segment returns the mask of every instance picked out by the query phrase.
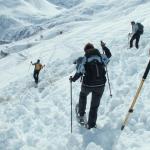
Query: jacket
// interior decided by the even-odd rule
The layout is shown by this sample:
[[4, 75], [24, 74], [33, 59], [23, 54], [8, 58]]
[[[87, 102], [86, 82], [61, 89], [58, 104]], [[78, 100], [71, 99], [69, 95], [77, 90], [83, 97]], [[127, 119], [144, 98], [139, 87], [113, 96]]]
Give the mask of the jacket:
[[139, 28], [137, 23], [133, 25], [132, 26], [132, 34], [133, 34], [137, 33]]
[[35, 69], [33, 70], [39, 71], [43, 68], [42, 64], [38, 63], [34, 63], [33, 65], [35, 65]]
[[86, 70], [86, 63], [93, 61], [91, 60], [96, 60], [104, 65], [104, 67], [108, 64], [109, 60], [110, 56], [111, 58], [111, 53], [109, 49], [105, 46], [102, 47], [102, 48], [105, 53], [106, 54], [100, 54], [99, 50], [95, 49], [92, 49], [88, 50], [88, 51], [83, 58], [80, 64], [78, 64], [78, 67], [76, 72], [73, 78], [72, 79], [73, 83], [74, 82], [80, 78], [82, 76], [83, 76], [82, 85], [84, 86], [91, 87], [95, 87], [105, 85], [106, 81], [106, 77], [105, 76], [103, 77], [99, 80], [95, 82], [90, 82], [92, 81], [88, 80], [88, 75], [85, 70]]

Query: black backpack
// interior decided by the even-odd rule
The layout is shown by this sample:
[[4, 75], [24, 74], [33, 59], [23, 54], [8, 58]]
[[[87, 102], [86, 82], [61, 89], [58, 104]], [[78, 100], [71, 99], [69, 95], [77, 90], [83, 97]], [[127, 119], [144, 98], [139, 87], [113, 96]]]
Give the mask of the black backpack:
[[144, 27], [141, 23], [137, 23], [138, 27], [138, 32], [139, 34], [143, 34], [144, 32]]
[[[105, 73], [106, 75], [105, 66], [105, 65], [97, 60], [96, 59], [90, 62], [86, 62], [85, 67], [85, 73], [86, 83], [89, 84], [98, 85], [104, 83], [106, 80]], [[101, 59], [102, 61], [102, 58]]]

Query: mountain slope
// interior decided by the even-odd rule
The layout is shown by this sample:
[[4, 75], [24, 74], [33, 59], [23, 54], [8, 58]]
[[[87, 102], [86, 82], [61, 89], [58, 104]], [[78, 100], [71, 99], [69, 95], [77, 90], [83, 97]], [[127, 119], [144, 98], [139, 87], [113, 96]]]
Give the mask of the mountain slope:
[[3, 11], [0, 11], [0, 26], [1, 24], [0, 30], [2, 34], [0, 36], [0, 40], [7, 41], [22, 40], [20, 39], [26, 38], [33, 35], [32, 33], [34, 33], [34, 36], [37, 32], [39, 33], [42, 29], [42, 27], [39, 27], [41, 23], [42, 22], [46, 21], [50, 18], [54, 16], [59, 14], [61, 11], [58, 10], [56, 6], [50, 3], [46, 0], [29, 0], [31, 1], [25, 0], [21, 0], [13, 1], [7, 0], [5, 1], [1, 0], [0, 2], [1, 10]]
[[[149, 41], [149, 11], [150, 1], [127, 1], [109, 0], [106, 4], [106, 1], [91, 0], [86, 0], [71, 8], [60, 10], [60, 14], [40, 22], [41, 31], [24, 39], [12, 42], [12, 43], [0, 46], [1, 49], [9, 53], [7, 57], [0, 59], [0, 71], [1, 75], [0, 82], [0, 149], [5, 150], [80, 150], [149, 150], [150, 145], [149, 140], [150, 128], [149, 124], [150, 116], [149, 102], [150, 92], [147, 90], [150, 83], [149, 74], [145, 83], [140, 96], [137, 102], [134, 113], [132, 114], [128, 124], [122, 133], [120, 129], [123, 120], [128, 110], [129, 106], [139, 84], [149, 59], [148, 50], [150, 46]], [[106, 41], [108, 47], [111, 49], [112, 55], [108, 68], [113, 97], [110, 99], [108, 85], [107, 83], [104, 94], [101, 100], [101, 104], [98, 112], [97, 129], [87, 130], [79, 126], [76, 121], [74, 112], [73, 115], [73, 134], [70, 133], [70, 87], [68, 79], [70, 75], [74, 75], [75, 67], [72, 62], [78, 57], [84, 55], [83, 47], [88, 42], [92, 42], [95, 46], [101, 50], [99, 42], [101, 40]], [[140, 49], [128, 49], [128, 41], [127, 34], [131, 31], [130, 22], [132, 20], [143, 22], [145, 33], [141, 36]], [[34, 86], [34, 82], [32, 78], [33, 68], [30, 64], [30, 61], [36, 61], [39, 57], [41, 62], [47, 66], [40, 72], [40, 81], [37, 89]], [[80, 82], [73, 83], [73, 109], [77, 103], [80, 90]], [[34, 10], [32, 7], [39, 8], [44, 12], [43, 5], [49, 1], [38, 1], [38, 7], [34, 1], [30, 1], [31, 9], [31, 15]], [[17, 23], [16, 29], [17, 33], [24, 17], [22, 14], [18, 17], [14, 16], [17, 21], [10, 23]], [[28, 25], [39, 26], [38, 22], [33, 20], [33, 24], [27, 23]], [[90, 105], [90, 95], [88, 98], [87, 113]], [[23, 1], [22, 5], [24, 8], [29, 1]], [[14, 12], [13, 7], [9, 9]], [[38, 14], [42, 19], [42, 14]], [[13, 2], [7, 4], [13, 5]], [[4, 3], [6, 5], [5, 1], [0, 1]], [[54, 1], [55, 4], [59, 1]], [[30, 10], [27, 12], [30, 14]]]

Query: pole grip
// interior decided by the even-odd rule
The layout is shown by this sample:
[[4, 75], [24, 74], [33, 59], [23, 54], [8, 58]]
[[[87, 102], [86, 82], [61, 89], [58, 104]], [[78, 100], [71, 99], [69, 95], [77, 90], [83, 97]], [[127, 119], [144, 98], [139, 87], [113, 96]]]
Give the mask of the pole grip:
[[150, 69], [150, 59], [149, 62], [147, 66], [144, 74], [143, 77], [144, 81], [146, 79]]

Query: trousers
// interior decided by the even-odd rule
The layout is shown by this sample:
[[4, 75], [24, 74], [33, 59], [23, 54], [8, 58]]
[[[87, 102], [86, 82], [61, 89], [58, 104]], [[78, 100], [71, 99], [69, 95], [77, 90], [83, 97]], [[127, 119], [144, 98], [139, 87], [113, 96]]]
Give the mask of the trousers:
[[98, 108], [100, 104], [100, 101], [104, 91], [105, 85], [97, 87], [87, 87], [82, 85], [80, 94], [79, 99], [79, 112], [80, 116], [84, 116], [86, 108], [87, 100], [87, 95], [88, 97], [89, 93], [92, 93], [91, 103], [90, 108], [88, 120], [88, 123], [89, 127], [94, 127], [96, 125], [97, 115]]
[[135, 45], [135, 46], [138, 50], [139, 46], [140, 34], [136, 33], [132, 36], [132, 37], [130, 41], [130, 48], [134, 47], [133, 46], [133, 41], [136, 40]]
[[40, 70], [34, 70], [33, 76], [36, 84], [37, 83], [38, 83], [39, 78], [39, 74]]

